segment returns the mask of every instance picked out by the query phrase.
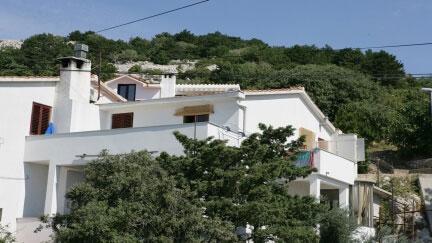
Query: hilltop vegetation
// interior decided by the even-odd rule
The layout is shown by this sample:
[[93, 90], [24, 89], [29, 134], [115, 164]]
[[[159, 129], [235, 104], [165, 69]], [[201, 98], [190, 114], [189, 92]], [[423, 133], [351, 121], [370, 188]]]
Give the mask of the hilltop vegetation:
[[[0, 75], [58, 75], [58, 70], [55, 63], [55, 58], [72, 54], [72, 42], [80, 42], [89, 45], [90, 50], [89, 57], [94, 64], [94, 71], [98, 70], [99, 54], [102, 58], [102, 80], [110, 79], [116, 71], [115, 64], [136, 61], [149, 61], [159, 64], [166, 64], [173, 60], [197, 60], [195, 68], [179, 73], [179, 82], [200, 83], [239, 83], [243, 89], [252, 88], [266, 89], [271, 88], [281, 88], [300, 85], [305, 87], [311, 97], [335, 125], [345, 132], [354, 132], [367, 139], [367, 143], [383, 142], [397, 146], [400, 156], [418, 158], [432, 155], [432, 122], [428, 114], [428, 97], [418, 90], [423, 86], [432, 86], [432, 81], [427, 79], [415, 79], [406, 74], [402, 63], [394, 56], [384, 51], [374, 52], [370, 50], [363, 52], [357, 49], [349, 49], [335, 50], [328, 46], [321, 48], [310, 46], [274, 47], [269, 45], [258, 39], [245, 40], [216, 32], [205, 35], [195, 35], [186, 30], [176, 34], [162, 33], [149, 40], [138, 37], [132, 38], [128, 41], [108, 39], [92, 32], [72, 32], [66, 38], [48, 34], [37, 35], [24, 40], [21, 49], [6, 48], [0, 49]], [[138, 72], [156, 71], [134, 67], [131, 71]]]

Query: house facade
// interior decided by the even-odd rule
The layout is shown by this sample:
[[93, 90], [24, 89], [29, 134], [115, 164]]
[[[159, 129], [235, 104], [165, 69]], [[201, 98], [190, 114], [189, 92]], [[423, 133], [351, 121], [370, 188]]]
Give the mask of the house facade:
[[357, 162], [364, 160], [364, 142], [354, 134], [344, 134], [335, 128], [301, 87], [275, 90], [241, 90], [238, 85], [177, 85], [175, 75], [167, 74], [155, 77], [123, 75], [99, 85], [96, 77], [91, 75], [91, 62], [79, 55], [59, 59], [60, 77], [0, 77], [0, 106], [3, 112], [0, 119], [0, 223], [10, 227], [12, 231], [27, 232], [40, 215], [68, 212], [68, 203], [64, 196], [70, 187], [84, 179], [83, 166], [105, 149], [114, 154], [127, 153], [133, 150], [147, 150], [156, 153], [164, 151], [173, 154], [182, 154], [182, 148], [173, 135], [174, 130], [198, 139], [213, 137], [227, 140], [229, 145], [239, 146], [244, 138], [258, 130], [258, 124], [262, 123], [276, 127], [291, 125], [296, 129], [293, 139], [306, 135], [304, 156], [297, 162], [299, 166], [313, 166], [318, 170], [307, 177], [291, 182], [289, 189], [292, 194], [313, 196], [318, 199], [323, 196], [334, 206], [346, 207], [350, 205], [350, 193], [357, 175]]

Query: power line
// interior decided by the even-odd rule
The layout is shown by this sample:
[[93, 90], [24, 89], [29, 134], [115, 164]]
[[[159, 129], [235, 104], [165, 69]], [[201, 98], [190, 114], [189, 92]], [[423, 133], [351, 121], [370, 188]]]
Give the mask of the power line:
[[[355, 48], [353, 47], [350, 49], [361, 49], [359, 50], [368, 49], [375, 49], [392, 48], [404, 47], [421, 46], [432, 45], [432, 42], [425, 42], [423, 43], [413, 43], [405, 44], [389, 45], [377, 46], [363, 47], [359, 47]], [[335, 49], [338, 50], [346, 49], [348, 48], [343, 48], [341, 49]]]
[[96, 33], [98, 33], [110, 30], [121, 27], [127, 25], [142, 21], [146, 20], [163, 15], [177, 11], [187, 8], [197, 5], [207, 2], [211, 1], [209, 0], [204, 0], [199, 2], [198, 2], [187, 5], [170, 10], [169, 10], [159, 13], [149, 16], [135, 20], [121, 24], [103, 29], [96, 31]]

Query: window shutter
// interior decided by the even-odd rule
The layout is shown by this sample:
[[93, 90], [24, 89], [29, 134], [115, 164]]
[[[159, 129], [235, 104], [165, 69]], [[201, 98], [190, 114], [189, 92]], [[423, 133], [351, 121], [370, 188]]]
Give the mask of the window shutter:
[[39, 133], [39, 123], [40, 119], [39, 119], [41, 108], [39, 105], [34, 103], [33, 105], [31, 119], [31, 123], [30, 134], [33, 135], [38, 135]]
[[34, 102], [33, 104], [31, 117], [30, 130], [30, 134], [33, 135], [39, 135], [44, 134], [47, 129], [49, 125], [51, 112], [51, 108], [52, 107], [37, 103]]
[[50, 107], [46, 107], [42, 106], [41, 113], [41, 115], [40, 134], [44, 134], [46, 131], [49, 125], [50, 117], [50, 113], [51, 109]]
[[133, 126], [133, 113], [120, 113], [116, 114], [113, 114], [112, 117], [112, 129], [121, 128], [128, 128]]

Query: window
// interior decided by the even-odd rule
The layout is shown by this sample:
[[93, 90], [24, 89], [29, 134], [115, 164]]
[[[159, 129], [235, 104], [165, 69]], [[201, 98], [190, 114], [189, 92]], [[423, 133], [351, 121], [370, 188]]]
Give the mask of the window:
[[136, 88], [136, 84], [118, 84], [118, 86], [117, 93], [121, 96], [123, 97], [129, 101], [135, 101]]
[[52, 107], [41, 104], [34, 102], [33, 104], [31, 117], [30, 130], [30, 134], [33, 135], [39, 135], [44, 134], [47, 129], [48, 128], [51, 114], [51, 108]]
[[112, 117], [112, 129], [123, 128], [128, 128], [133, 126], [133, 113], [120, 113], [116, 114], [113, 114]]
[[209, 120], [209, 114], [204, 114], [200, 115], [192, 115], [184, 116], [183, 119], [183, 123], [187, 123], [202, 122], [208, 122]]

